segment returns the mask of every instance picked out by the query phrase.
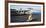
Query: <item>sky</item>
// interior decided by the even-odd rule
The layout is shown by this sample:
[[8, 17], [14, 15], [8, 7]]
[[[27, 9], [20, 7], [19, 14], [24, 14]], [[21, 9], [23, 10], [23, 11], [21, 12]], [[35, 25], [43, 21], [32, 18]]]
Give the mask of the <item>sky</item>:
[[35, 10], [40, 10], [40, 6], [31, 6], [25, 5], [27, 6], [23, 5], [11, 5], [10, 8], [13, 9], [18, 9], [19, 10], [21, 8], [24, 10], [28, 8], [33, 8], [34, 10], [37, 9]]

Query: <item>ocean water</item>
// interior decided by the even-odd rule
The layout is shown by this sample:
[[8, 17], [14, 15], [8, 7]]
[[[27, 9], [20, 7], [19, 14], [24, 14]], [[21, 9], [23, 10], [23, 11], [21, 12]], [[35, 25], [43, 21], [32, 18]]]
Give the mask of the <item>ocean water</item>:
[[[27, 16], [28, 15], [24, 16], [11, 16], [11, 22], [27, 22], [27, 18], [28, 20]], [[28, 22], [36, 22], [34, 21], [38, 22], [36, 21], [41, 21], [41, 14], [36, 13], [38, 14], [34, 13], [36, 14], [32, 14], [32, 20]]]

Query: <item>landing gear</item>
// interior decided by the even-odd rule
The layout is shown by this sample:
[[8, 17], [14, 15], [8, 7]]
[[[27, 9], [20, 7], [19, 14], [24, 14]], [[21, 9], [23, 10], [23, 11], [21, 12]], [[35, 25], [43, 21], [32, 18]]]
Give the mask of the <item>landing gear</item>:
[[32, 19], [32, 15], [29, 15], [28, 19], [27, 20], [27, 21], [31, 21]]

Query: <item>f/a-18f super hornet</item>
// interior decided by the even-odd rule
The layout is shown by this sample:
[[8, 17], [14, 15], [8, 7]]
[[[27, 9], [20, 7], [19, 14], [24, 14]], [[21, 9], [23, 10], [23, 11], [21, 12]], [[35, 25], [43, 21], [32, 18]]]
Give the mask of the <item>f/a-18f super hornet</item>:
[[34, 9], [33, 8], [29, 8], [25, 9], [19, 8], [21, 9], [11, 9], [11, 12], [14, 12], [11, 14], [15, 15], [13, 14], [18, 15], [26, 15], [27, 16], [28, 15], [27, 21], [31, 21], [32, 19], [32, 13]]

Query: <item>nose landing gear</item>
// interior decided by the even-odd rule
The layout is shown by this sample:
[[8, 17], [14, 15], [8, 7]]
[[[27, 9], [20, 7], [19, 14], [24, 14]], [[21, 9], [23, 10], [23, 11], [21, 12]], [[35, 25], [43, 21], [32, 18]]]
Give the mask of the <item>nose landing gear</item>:
[[32, 19], [32, 15], [29, 15], [28, 19], [27, 20], [27, 21], [31, 21]]

